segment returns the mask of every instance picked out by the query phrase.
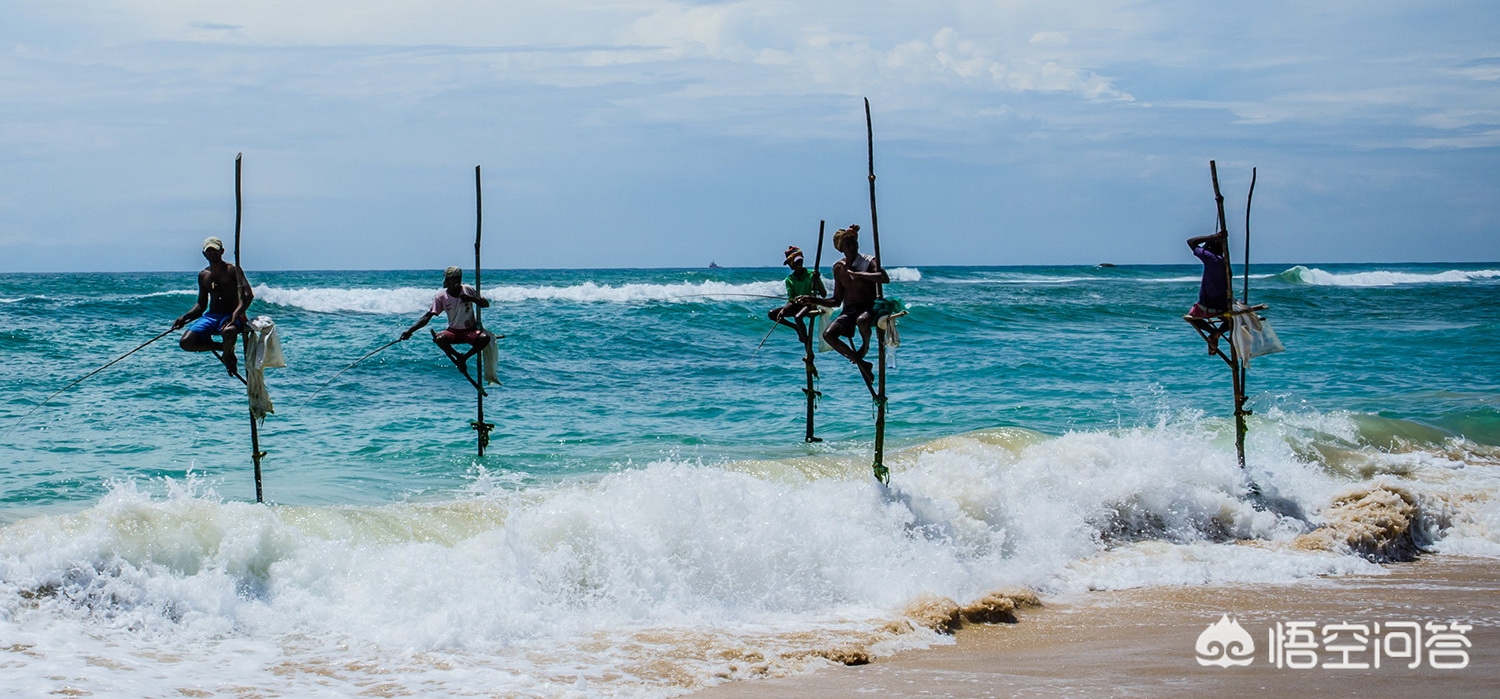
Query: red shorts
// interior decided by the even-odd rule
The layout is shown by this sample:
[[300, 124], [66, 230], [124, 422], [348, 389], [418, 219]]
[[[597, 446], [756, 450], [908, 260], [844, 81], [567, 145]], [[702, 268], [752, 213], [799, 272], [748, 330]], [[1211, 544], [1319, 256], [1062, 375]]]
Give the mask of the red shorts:
[[483, 330], [479, 328], [463, 329], [464, 330], [450, 328], [436, 334], [436, 338], [447, 342], [451, 344], [467, 344], [472, 345], [476, 344], [485, 338], [485, 334]]
[[1206, 309], [1196, 303], [1189, 309], [1188, 316], [1196, 318], [1212, 318], [1222, 316], [1226, 311], [1214, 309]]

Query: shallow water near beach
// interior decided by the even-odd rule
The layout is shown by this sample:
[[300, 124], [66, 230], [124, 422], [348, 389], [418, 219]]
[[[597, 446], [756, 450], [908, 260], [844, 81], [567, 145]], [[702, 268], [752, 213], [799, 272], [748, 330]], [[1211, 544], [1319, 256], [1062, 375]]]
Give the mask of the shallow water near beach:
[[[422, 333], [327, 381], [415, 321], [438, 288], [442, 271], [248, 272], [258, 296], [251, 314], [274, 318], [290, 366], [266, 372], [276, 411], [260, 426], [266, 506], [255, 505], [244, 389], [208, 356], [178, 351], [173, 334], [44, 403], [56, 390], [161, 332], [193, 303], [193, 274], [0, 274], [0, 684], [32, 697], [54, 693], [148, 696], [671, 696], [736, 679], [783, 674], [945, 642], [941, 633], [904, 620], [921, 599], [973, 600], [1001, 587], [1024, 586], [1046, 595], [1195, 583], [1286, 583], [1321, 575], [1378, 572], [1383, 521], [1407, 521], [1406, 543], [1423, 551], [1500, 556], [1500, 265], [1282, 265], [1254, 267], [1249, 284], [1288, 351], [1251, 362], [1248, 471], [1235, 463], [1230, 373], [1180, 317], [1196, 296], [1197, 266], [896, 268], [886, 292], [910, 306], [889, 376], [888, 489], [870, 478], [873, 407], [854, 368], [831, 353], [819, 354], [818, 444], [805, 444], [802, 351], [789, 329], [773, 331], [764, 314], [781, 292], [782, 269], [484, 271], [485, 325], [500, 335], [502, 386], [491, 387], [484, 416], [497, 425], [487, 455], [474, 455], [475, 392]], [[1266, 510], [1249, 489], [1288, 506]], [[1338, 536], [1308, 536], [1325, 524]]]

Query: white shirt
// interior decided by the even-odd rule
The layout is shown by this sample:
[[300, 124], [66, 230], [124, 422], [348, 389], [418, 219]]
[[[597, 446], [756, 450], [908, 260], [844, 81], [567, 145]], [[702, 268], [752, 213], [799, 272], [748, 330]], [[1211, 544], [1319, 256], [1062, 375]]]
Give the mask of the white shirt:
[[[445, 288], [437, 294], [429, 310], [431, 314], [446, 313], [448, 320], [448, 328], [454, 330], [466, 330], [476, 327], [472, 304], [450, 295]], [[469, 296], [479, 296], [474, 287], [465, 284], [461, 285], [462, 293]]]

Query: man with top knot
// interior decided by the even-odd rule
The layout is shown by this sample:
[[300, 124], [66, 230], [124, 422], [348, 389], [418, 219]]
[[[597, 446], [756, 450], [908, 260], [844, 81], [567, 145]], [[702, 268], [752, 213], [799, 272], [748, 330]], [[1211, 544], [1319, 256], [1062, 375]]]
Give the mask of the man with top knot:
[[[804, 296], [799, 298], [798, 302], [831, 307], [841, 305], [841, 313], [824, 329], [823, 338], [830, 346], [857, 366], [871, 393], [875, 397], [873, 364], [864, 359], [868, 349], [871, 327], [877, 319], [875, 303], [879, 295], [879, 284], [890, 283], [890, 278], [871, 255], [861, 255], [858, 251], [858, 225], [852, 225], [833, 234], [833, 246], [845, 256], [833, 264], [834, 292], [831, 298]], [[853, 336], [857, 329], [861, 336], [859, 348], [853, 347]]]

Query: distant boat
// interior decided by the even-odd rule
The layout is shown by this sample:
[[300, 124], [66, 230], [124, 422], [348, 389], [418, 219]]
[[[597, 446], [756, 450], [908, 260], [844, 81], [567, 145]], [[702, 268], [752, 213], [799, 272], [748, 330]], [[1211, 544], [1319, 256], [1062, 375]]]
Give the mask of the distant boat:
[[709, 269], [721, 269], [723, 268], [715, 263], [717, 262], [711, 261], [709, 266]]
[[1096, 267], [1103, 268], [1113, 268], [1117, 266], [1112, 263], [1106, 263], [1099, 263]]

